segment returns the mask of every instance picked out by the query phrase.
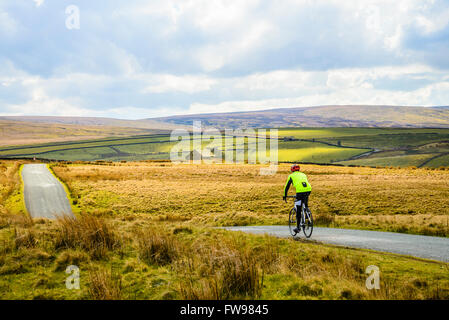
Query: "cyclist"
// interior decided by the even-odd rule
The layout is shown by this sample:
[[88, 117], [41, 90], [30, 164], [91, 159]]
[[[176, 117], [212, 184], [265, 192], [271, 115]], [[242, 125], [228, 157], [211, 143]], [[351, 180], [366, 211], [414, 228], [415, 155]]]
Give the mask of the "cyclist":
[[[291, 171], [292, 173], [288, 176], [286, 184], [284, 188], [284, 193], [283, 200], [286, 201], [287, 195], [290, 187], [292, 183], [296, 190], [296, 193], [297, 217], [300, 217], [301, 204], [303, 200], [305, 205], [308, 208], [308, 199], [312, 189], [310, 184], [308, 181], [307, 177], [304, 173], [300, 172], [300, 165], [295, 164], [291, 166]], [[297, 227], [293, 231], [297, 233], [300, 232], [300, 219], [297, 218]]]

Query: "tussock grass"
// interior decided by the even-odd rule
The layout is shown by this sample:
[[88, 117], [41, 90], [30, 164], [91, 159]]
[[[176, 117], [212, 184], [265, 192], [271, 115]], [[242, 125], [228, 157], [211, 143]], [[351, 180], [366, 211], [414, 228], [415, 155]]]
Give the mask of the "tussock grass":
[[[208, 275], [197, 282], [191, 277], [181, 284], [180, 289], [180, 294], [183, 299], [192, 299], [196, 300], [213, 299], [221, 300], [237, 298], [259, 298], [262, 287], [262, 282], [261, 273], [257, 264], [254, 258], [249, 252], [233, 251], [229, 251], [219, 256], [213, 255], [209, 256], [210, 262], [205, 262], [205, 265], [198, 267]], [[202, 257], [207, 259], [209, 257]]]
[[[0, 216], [4, 214], [13, 213], [15, 214], [18, 213], [24, 214], [25, 212], [23, 202], [21, 199], [21, 181], [19, 173], [20, 166], [25, 162], [22, 161], [0, 161]], [[2, 224], [0, 220], [0, 228]]]
[[256, 298], [260, 296], [263, 284], [261, 266], [251, 249], [242, 244], [237, 241], [224, 241], [220, 243], [215, 243], [211, 246], [198, 245], [185, 249], [189, 251], [183, 252], [183, 260], [179, 262], [176, 269], [186, 273], [186, 278], [181, 284], [179, 290], [180, 294], [183, 299], [193, 299], [197, 300], [210, 299], [217, 299], [219, 300], [241, 298]]
[[3, 213], [5, 214], [0, 214], [0, 229], [7, 228], [11, 226], [14, 227], [28, 228], [32, 226], [35, 223], [31, 217], [27, 215], [17, 214]]
[[321, 226], [327, 226], [325, 227], [332, 226], [335, 222], [335, 215], [328, 212], [323, 212], [325, 213], [319, 213], [314, 216], [314, 224]]
[[260, 294], [261, 286], [261, 279], [260, 272], [258, 268], [257, 262], [253, 256], [249, 251], [235, 251], [220, 258], [220, 263], [222, 264], [222, 268], [218, 274], [218, 278], [220, 286], [220, 296], [226, 299], [230, 298], [236, 295], [242, 295], [245, 297], [257, 298]]
[[1, 189], [0, 195], [2, 199], [6, 199], [10, 195], [11, 195], [18, 181], [17, 173], [19, 170], [21, 162], [5, 162], [1, 163], [0, 170], [0, 179]]
[[162, 229], [151, 227], [153, 228], [147, 228], [138, 232], [137, 236], [139, 255], [140, 259], [149, 264], [161, 265], [165, 265], [169, 264], [175, 260], [179, 254], [179, 249], [180, 245], [175, 238], [167, 234]]
[[10, 263], [6, 264], [5, 264], [1, 267], [0, 268], [0, 275], [15, 275], [24, 273], [28, 271], [28, 270], [23, 262], [11, 261]]
[[158, 215], [155, 220], [160, 221], [176, 222], [180, 222], [187, 221], [191, 219], [191, 216], [189, 215], [183, 214], [185, 215], [179, 214], [161, 214], [163, 215]]
[[120, 245], [117, 237], [111, 227], [110, 224], [103, 219], [86, 215], [84, 215], [77, 219], [66, 216], [60, 217], [57, 219], [58, 229], [54, 241], [55, 248], [68, 248], [85, 250], [91, 254], [93, 258], [99, 259], [105, 257], [108, 251]]
[[251, 253], [254, 257], [255, 261], [259, 264], [264, 273], [274, 273], [279, 272], [281, 268], [282, 256], [281, 247], [279, 243], [276, 238], [269, 236], [265, 236], [261, 244], [257, 245], [251, 247]]
[[66, 270], [67, 267], [71, 265], [75, 265], [79, 267], [82, 264], [89, 261], [89, 256], [84, 251], [68, 249], [68, 250], [63, 251], [57, 258], [55, 262], [55, 270], [57, 271], [61, 271]]
[[[122, 224], [119, 230], [129, 236], [130, 246], [123, 247], [124, 253], [111, 249], [107, 256], [90, 259], [90, 248], [66, 249], [59, 253], [54, 247], [42, 246], [42, 240], [56, 238], [60, 231], [59, 222], [44, 225], [36, 224], [31, 227], [39, 245], [33, 248], [22, 247], [16, 250], [0, 253], [0, 287], [5, 286], [5, 280], [15, 291], [2, 291], [1, 298], [13, 297], [20, 292], [22, 298], [51, 297], [102, 299], [259, 299], [448, 299], [449, 293], [448, 264], [379, 253], [374, 253], [264, 236], [249, 235], [208, 228], [189, 227], [190, 232], [173, 232], [176, 227], [165, 222], [154, 223], [141, 218], [130, 222], [119, 220]], [[64, 272], [65, 268], [72, 264], [79, 266], [83, 275], [80, 292], [66, 291], [62, 280], [67, 276]], [[381, 290], [370, 291], [365, 288], [366, 267], [373, 264], [379, 266], [381, 273]], [[29, 286], [34, 286], [33, 294], [29, 293]], [[38, 278], [30, 276], [36, 272], [40, 273]]]
[[190, 227], [178, 226], [179, 227], [175, 227], [173, 231], [173, 234], [181, 234], [179, 233], [191, 234], [193, 233], [192, 229]]
[[54, 257], [46, 251], [39, 248], [26, 249], [22, 248], [16, 253], [13, 260], [22, 262], [31, 268], [38, 266], [48, 266], [52, 262]]
[[118, 300], [122, 298], [122, 279], [120, 275], [112, 270], [98, 269], [100, 270], [92, 270], [89, 274], [89, 295], [91, 299], [98, 300]]
[[435, 213], [433, 214], [409, 214], [387, 215], [368, 215], [346, 216], [337, 216], [335, 220], [331, 225], [335, 227], [348, 227], [360, 229], [374, 230], [417, 234], [433, 236], [449, 237], [449, 215], [439, 214]]
[[15, 249], [28, 248], [32, 248], [36, 247], [38, 241], [35, 234], [33, 230], [27, 230], [16, 228], [14, 228], [14, 235], [13, 233], [14, 245]]

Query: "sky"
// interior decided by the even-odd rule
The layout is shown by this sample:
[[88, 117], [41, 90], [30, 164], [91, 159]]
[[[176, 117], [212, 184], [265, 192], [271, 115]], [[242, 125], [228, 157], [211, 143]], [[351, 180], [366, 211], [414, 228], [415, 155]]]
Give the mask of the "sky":
[[95, 0], [0, 0], [0, 115], [94, 116], [136, 119], [184, 114], [258, 110], [274, 108], [348, 104], [430, 106], [449, 105], [449, 1], [435, 0], [344, 0], [290, 0], [274, 1], [252, 0], [159, 0]]

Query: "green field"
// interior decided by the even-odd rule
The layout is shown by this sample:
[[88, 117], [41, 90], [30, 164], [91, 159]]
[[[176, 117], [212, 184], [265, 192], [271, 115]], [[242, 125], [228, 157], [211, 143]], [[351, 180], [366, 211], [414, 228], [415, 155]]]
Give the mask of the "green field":
[[300, 162], [331, 163], [343, 159], [347, 159], [352, 157], [370, 151], [366, 149], [344, 148], [335, 146], [331, 146], [316, 142], [292, 141], [288, 141], [286, 142], [279, 142], [279, 152], [278, 150], [279, 161], [284, 162], [292, 162], [296, 161]]
[[[417, 166], [440, 167], [449, 165], [449, 129], [371, 128], [279, 128], [278, 154], [280, 162], [333, 163], [347, 165], [376, 166]], [[17, 158], [21, 157], [73, 161], [91, 161], [102, 160], [111, 161], [166, 160], [170, 159], [170, 152], [177, 142], [170, 141], [170, 134], [152, 134], [126, 137], [118, 137], [79, 141], [71, 141], [7, 147], [0, 148], [0, 157], [7, 158]], [[212, 140], [202, 142], [203, 150], [207, 147], [223, 153], [230, 150], [241, 150], [242, 146], [238, 146], [234, 140], [230, 145]], [[248, 143], [254, 145], [257, 141], [253, 137]], [[248, 160], [248, 152], [245, 152], [245, 160]], [[245, 143], [247, 146], [249, 138], [245, 138]]]
[[357, 157], [356, 153], [352, 159], [350, 156], [343, 160], [333, 159], [329, 162], [347, 165], [376, 166], [397, 166], [402, 167], [413, 166], [440, 167], [449, 165], [449, 159], [446, 155], [449, 151], [449, 129], [370, 128], [287, 128], [279, 130], [279, 136], [286, 140], [319, 142], [342, 148], [346, 147], [351, 148], [368, 148], [374, 152]]
[[447, 166], [449, 162], [449, 154], [445, 154], [438, 157], [434, 158], [427, 163], [426, 162], [426, 166], [436, 168], [443, 166]]
[[424, 162], [432, 157], [434, 155], [424, 154], [417, 154], [415, 155], [396, 156], [388, 157], [378, 157], [366, 158], [355, 160], [344, 161], [338, 162], [339, 164], [350, 165], [375, 166], [390, 166], [401, 167], [414, 166], [418, 166]]

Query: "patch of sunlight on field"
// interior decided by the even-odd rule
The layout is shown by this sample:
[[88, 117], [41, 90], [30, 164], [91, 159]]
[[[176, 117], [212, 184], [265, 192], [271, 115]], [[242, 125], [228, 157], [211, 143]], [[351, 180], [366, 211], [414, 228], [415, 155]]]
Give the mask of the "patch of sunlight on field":
[[350, 165], [375, 166], [396, 166], [401, 167], [414, 166], [418, 166], [435, 155], [436, 154], [416, 154], [414, 155], [408, 155], [387, 157], [383, 158], [377, 157], [347, 161], [342, 161], [338, 162], [339, 164]]
[[294, 149], [291, 148], [287, 149], [279, 149], [278, 153], [279, 161], [288, 161], [309, 162], [326, 163], [338, 161], [343, 159], [347, 159], [367, 151], [363, 149], [353, 149], [339, 148], [328, 146], [317, 146], [315, 147], [298, 148]]

